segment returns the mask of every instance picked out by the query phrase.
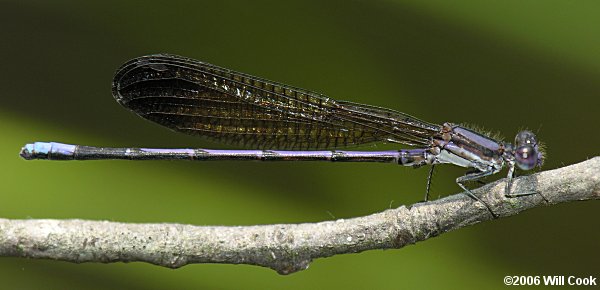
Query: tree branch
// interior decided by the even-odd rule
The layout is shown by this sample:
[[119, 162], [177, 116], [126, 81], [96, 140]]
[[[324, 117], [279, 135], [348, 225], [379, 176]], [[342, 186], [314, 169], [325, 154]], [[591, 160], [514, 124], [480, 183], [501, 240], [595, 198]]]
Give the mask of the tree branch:
[[[398, 248], [434, 237], [446, 232], [492, 219], [486, 206], [460, 193], [439, 200], [391, 209], [364, 217], [315, 223], [250, 226], [197, 226], [177, 224], [138, 224], [101, 221], [69, 220], [18, 220], [0, 219], [0, 256], [8, 256], [53, 259], [79, 263], [86, 262], [120, 262], [141, 261], [172, 268], [176, 268], [193, 263], [217, 263], [258, 265], [271, 268], [284, 275], [305, 269], [313, 259], [374, 249]], [[572, 201], [600, 199], [600, 156], [577, 164], [516, 179], [512, 189], [516, 192], [536, 191], [544, 195], [545, 199], [539, 194], [508, 199], [504, 195], [504, 179], [473, 191], [500, 217], [510, 216], [535, 207]]]

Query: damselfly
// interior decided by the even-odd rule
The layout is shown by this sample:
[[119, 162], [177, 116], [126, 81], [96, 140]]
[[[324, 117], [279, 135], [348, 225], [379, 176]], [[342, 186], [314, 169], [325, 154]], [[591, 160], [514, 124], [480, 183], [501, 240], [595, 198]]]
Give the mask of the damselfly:
[[[237, 145], [256, 150], [168, 149], [95, 147], [48, 142], [38, 142], [25, 145], [20, 152], [24, 159], [77, 160], [106, 159], [152, 160], [161, 159], [220, 160], [379, 162], [386, 162], [415, 167], [447, 163], [475, 170], [459, 178], [455, 181], [471, 198], [481, 201], [465, 186], [465, 182], [477, 180], [499, 172], [505, 166], [509, 167], [505, 193], [510, 197], [510, 188], [515, 169], [530, 170], [543, 163], [543, 155], [534, 134], [529, 131], [521, 131], [516, 136], [514, 144], [499, 141], [463, 126], [447, 123], [440, 125], [432, 124], [394, 110], [344, 101], [337, 101], [321, 94], [252, 76], [191, 59], [173, 55], [159, 54], [136, 58], [124, 64], [114, 76], [112, 91], [117, 102], [144, 118], [183, 133], [204, 136], [229, 144]], [[421, 147], [417, 149], [407, 149], [388, 151], [348, 151], [331, 149], [368, 144], [374, 142], [389, 142]], [[428, 195], [431, 178], [431, 172], [427, 184]]]

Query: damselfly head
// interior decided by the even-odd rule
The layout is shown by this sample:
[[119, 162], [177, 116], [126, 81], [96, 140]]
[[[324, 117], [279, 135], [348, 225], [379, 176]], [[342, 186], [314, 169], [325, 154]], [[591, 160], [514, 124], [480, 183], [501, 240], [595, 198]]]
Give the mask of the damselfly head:
[[516, 161], [516, 165], [523, 170], [531, 170], [537, 166], [541, 166], [543, 162], [543, 154], [540, 149], [536, 138], [534, 134], [529, 131], [525, 130], [518, 133], [515, 138], [515, 145], [514, 156]]

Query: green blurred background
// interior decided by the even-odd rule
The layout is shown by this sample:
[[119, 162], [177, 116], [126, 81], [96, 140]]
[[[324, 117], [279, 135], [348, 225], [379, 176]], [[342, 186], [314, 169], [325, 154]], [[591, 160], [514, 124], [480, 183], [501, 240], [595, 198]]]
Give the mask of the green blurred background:
[[[0, 131], [0, 216], [6, 218], [75, 218], [129, 222], [171, 222], [201, 225], [241, 225], [312, 222], [365, 215], [422, 199], [428, 169], [414, 170], [386, 164], [265, 163], [245, 162], [138, 162], [116, 161], [70, 162], [21, 161], [17, 153], [23, 144], [34, 141], [54, 141], [102, 146], [199, 147], [228, 148], [215, 143], [176, 133], [141, 119], [118, 105], [111, 96], [110, 85], [114, 71], [126, 60], [146, 54], [165, 52], [186, 56], [269, 79], [325, 93], [334, 98], [388, 107], [434, 122], [464, 122], [482, 125], [511, 139], [520, 128], [531, 128], [548, 147], [546, 170], [581, 161], [598, 154], [600, 75], [600, 1], [231, 1], [4, 1], [0, 1]], [[142, 263], [82, 264], [9, 258], [0, 258], [0, 280], [3, 288], [98, 289], [114, 288], [143, 289], [269, 289], [346, 288], [369, 289], [502, 288], [504, 275], [599, 275], [598, 229], [599, 202], [582, 202], [535, 209], [516, 216], [466, 228], [399, 250], [375, 251], [316, 260], [308, 270], [284, 277], [268, 269], [242, 265], [191, 265], [174, 271]], [[451, 166], [438, 166], [432, 193], [435, 198], [460, 191], [453, 180], [465, 171]], [[361, 149], [395, 148], [386, 144]]]

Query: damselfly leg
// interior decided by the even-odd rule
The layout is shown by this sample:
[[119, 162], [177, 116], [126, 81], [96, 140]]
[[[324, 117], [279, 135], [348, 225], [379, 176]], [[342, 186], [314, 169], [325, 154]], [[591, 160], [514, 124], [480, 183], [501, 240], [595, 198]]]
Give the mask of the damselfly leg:
[[487, 176], [497, 173], [497, 171], [492, 168], [487, 169], [489, 170], [474, 173], [470, 173], [466, 175], [456, 178], [456, 182], [466, 193], [466, 195], [477, 201], [481, 202], [488, 210], [491, 214], [494, 219], [498, 217], [493, 211], [489, 205], [478, 197], [469, 189], [464, 185], [465, 182], [476, 181]]
[[434, 172], [435, 164], [432, 164], [429, 172], [427, 180], [426, 191], [424, 199], [425, 202], [429, 200], [429, 195], [431, 187], [431, 183], [432, 177]]
[[512, 185], [515, 172], [515, 166], [514, 162], [509, 162], [508, 167], [508, 173], [505, 188], [504, 196], [508, 198], [513, 198], [533, 195], [538, 194], [544, 199], [544, 201], [548, 203], [549, 202], [545, 196], [539, 192], [538, 191], [534, 191], [516, 192], [515, 193], [511, 192], [512, 188]]

